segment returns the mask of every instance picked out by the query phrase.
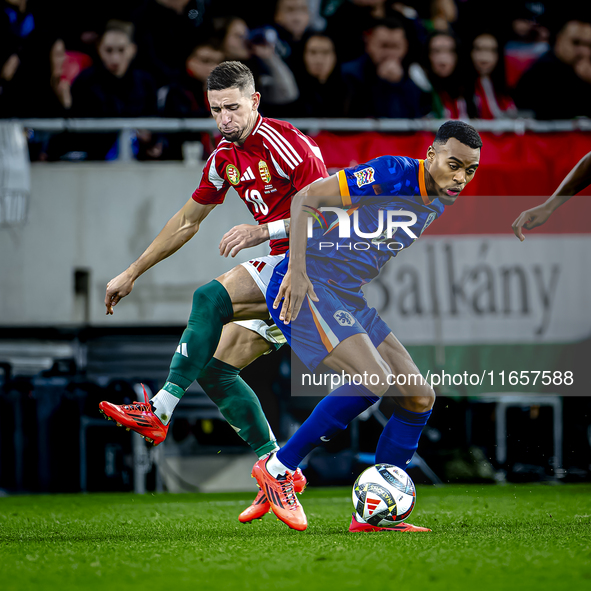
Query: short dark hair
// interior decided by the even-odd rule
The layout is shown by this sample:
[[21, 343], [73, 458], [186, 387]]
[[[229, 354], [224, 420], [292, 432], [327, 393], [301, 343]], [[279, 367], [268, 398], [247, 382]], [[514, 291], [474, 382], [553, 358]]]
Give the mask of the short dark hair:
[[198, 42], [193, 46], [187, 58], [193, 57], [196, 52], [200, 49], [206, 47], [213, 49], [215, 51], [223, 52], [221, 40], [216, 37], [209, 37]]
[[249, 87], [255, 88], [254, 78], [250, 69], [242, 63], [237, 61], [225, 61], [214, 68], [208, 78], [207, 83], [207, 90], [224, 90], [230, 88], [237, 88], [242, 92]]
[[366, 28], [365, 33], [373, 33], [374, 30], [379, 27], [384, 27], [391, 30], [403, 29], [406, 35], [407, 31], [403, 21], [395, 17], [387, 17], [380, 19], [376, 19]]
[[133, 44], [134, 40], [135, 30], [133, 23], [119, 20], [117, 19], [112, 19], [107, 21], [100, 39], [99, 38], [99, 42], [108, 32], [117, 32], [125, 34]]
[[454, 138], [463, 144], [474, 149], [480, 149], [482, 146], [482, 141], [480, 136], [474, 127], [469, 124], [459, 120], [449, 120], [442, 124], [438, 129], [433, 143], [446, 144], [450, 138]]

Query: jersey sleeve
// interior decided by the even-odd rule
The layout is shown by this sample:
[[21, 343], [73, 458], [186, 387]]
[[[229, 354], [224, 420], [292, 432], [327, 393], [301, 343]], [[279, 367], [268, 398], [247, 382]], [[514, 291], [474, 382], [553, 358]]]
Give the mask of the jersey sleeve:
[[297, 151], [301, 155], [302, 161], [299, 165], [294, 168], [292, 179], [292, 183], [295, 189], [299, 191], [315, 181], [329, 176], [320, 149], [315, 142], [297, 130], [292, 129], [295, 139], [294, 143], [297, 147]]
[[389, 202], [393, 196], [421, 194], [418, 185], [418, 177], [414, 171], [413, 159], [394, 156], [381, 156], [366, 163], [341, 170], [337, 173], [343, 206], [347, 207], [361, 205], [371, 199], [371, 203]]
[[217, 168], [219, 164], [216, 150], [208, 160], [204, 168], [199, 186], [193, 191], [192, 198], [198, 203], [205, 205], [213, 205], [221, 204], [224, 200], [227, 192], [230, 186], [228, 181], [221, 176]]
[[290, 180], [295, 190], [299, 191], [308, 185], [318, 180], [329, 176], [320, 150], [315, 142], [292, 126], [282, 125], [273, 120], [265, 120], [256, 132], [265, 139], [265, 145], [269, 151], [278, 174], [284, 178]]

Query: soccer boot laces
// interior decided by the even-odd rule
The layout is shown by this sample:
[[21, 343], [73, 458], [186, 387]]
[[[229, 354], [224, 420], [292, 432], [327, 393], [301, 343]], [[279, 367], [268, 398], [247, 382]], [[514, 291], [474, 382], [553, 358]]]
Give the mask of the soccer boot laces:
[[[249, 523], [256, 519], [259, 519], [271, 511], [271, 506], [265, 493], [260, 489], [252, 504], [241, 513], [238, 518], [241, 523]], [[307, 484], [307, 481], [300, 468], [298, 468], [293, 475], [293, 481], [294, 491], [299, 494], [303, 492]]]
[[261, 490], [265, 493], [274, 514], [291, 528], [300, 531], [307, 529], [307, 519], [303, 509], [296, 496], [294, 488], [294, 480], [293, 475], [288, 472], [275, 478], [266, 469], [267, 457], [254, 464], [252, 474], [256, 479]]

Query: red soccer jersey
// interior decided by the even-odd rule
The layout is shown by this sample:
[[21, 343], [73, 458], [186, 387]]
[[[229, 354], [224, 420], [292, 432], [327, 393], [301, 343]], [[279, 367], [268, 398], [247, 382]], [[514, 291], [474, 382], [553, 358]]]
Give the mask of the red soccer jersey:
[[[290, 218], [291, 199], [295, 193], [316, 180], [327, 177], [328, 173], [319, 148], [313, 141], [287, 122], [266, 118], [259, 115], [253, 130], [241, 147], [223, 139], [209, 158], [204, 168], [200, 184], [191, 197], [197, 202], [206, 205], [222, 203], [229, 188], [233, 186], [259, 224]], [[289, 239], [271, 240], [271, 254], [280, 254], [288, 251]]]

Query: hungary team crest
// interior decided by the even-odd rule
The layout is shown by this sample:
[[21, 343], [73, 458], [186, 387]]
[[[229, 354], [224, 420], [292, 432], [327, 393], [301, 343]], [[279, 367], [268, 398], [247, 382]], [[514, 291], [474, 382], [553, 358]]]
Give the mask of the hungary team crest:
[[233, 185], [238, 185], [238, 184], [240, 180], [240, 173], [236, 166], [229, 164], [226, 168], [226, 174], [229, 182]]
[[267, 184], [270, 183], [271, 179], [271, 175], [269, 171], [267, 164], [264, 160], [260, 160], [258, 165], [259, 169], [259, 173], [263, 182]]

